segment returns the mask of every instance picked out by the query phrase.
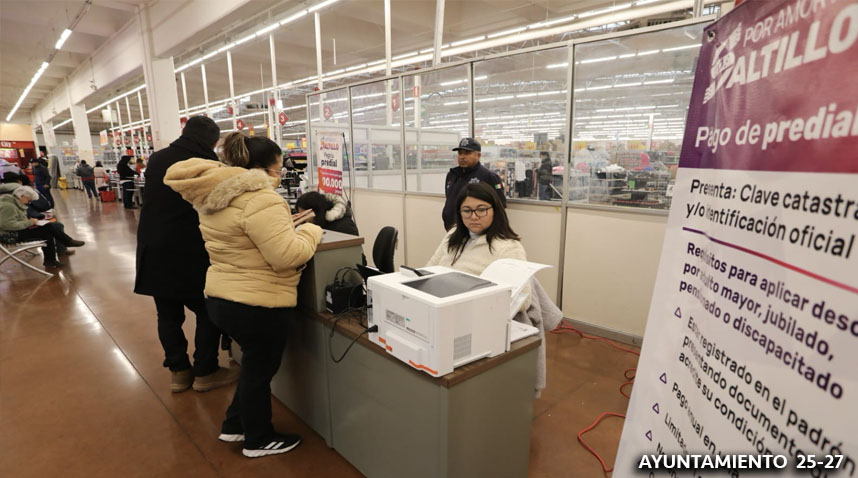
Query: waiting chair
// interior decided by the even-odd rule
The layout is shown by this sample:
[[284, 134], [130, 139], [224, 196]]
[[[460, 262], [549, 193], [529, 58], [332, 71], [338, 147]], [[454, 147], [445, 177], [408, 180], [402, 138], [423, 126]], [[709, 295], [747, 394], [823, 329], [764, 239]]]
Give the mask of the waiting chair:
[[49, 277], [53, 277], [53, 274], [38, 268], [21, 259], [18, 255], [25, 253], [30, 253], [35, 249], [41, 248], [46, 246], [46, 241], [41, 241], [19, 242], [10, 243], [0, 240], [0, 266], [7, 260], [11, 259], [21, 264], [25, 267]]
[[377, 269], [384, 273], [390, 273], [394, 272], [394, 254], [396, 249], [398, 238], [398, 232], [396, 228], [390, 226], [386, 226], [381, 229], [376, 237], [373, 248], [373, 260]]

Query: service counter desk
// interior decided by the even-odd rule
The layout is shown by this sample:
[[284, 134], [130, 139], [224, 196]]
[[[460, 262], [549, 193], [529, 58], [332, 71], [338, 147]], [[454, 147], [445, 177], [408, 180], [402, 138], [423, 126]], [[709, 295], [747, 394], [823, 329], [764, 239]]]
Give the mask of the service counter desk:
[[[338, 358], [364, 329], [360, 313], [341, 315], [331, 338], [336, 317], [324, 311], [324, 290], [339, 269], [360, 263], [362, 238], [327, 231], [313, 259], [303, 273], [299, 290], [299, 307], [288, 329], [288, 341], [280, 369], [272, 382], [272, 394], [325, 439], [327, 443], [367, 477], [527, 477], [528, 467], [537, 354], [540, 338], [531, 337], [515, 342], [509, 352], [461, 366], [448, 375], [436, 378], [412, 368], [361, 336], [341, 362], [333, 363], [331, 353]], [[234, 356], [240, 359], [240, 353], [234, 345]]]

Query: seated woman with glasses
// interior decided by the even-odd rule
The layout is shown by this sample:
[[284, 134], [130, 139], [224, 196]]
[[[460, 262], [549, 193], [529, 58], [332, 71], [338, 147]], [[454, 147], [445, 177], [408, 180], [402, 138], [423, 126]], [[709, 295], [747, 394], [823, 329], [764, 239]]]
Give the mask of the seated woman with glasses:
[[[527, 260], [525, 251], [518, 236], [510, 227], [506, 211], [498, 196], [490, 185], [484, 182], [474, 182], [466, 185], [457, 196], [455, 225], [450, 229], [426, 266], [440, 265], [478, 276], [494, 261], [505, 258], [523, 260]], [[520, 310], [526, 310], [530, 303], [530, 289], [528, 284], [524, 289], [528, 297]]]

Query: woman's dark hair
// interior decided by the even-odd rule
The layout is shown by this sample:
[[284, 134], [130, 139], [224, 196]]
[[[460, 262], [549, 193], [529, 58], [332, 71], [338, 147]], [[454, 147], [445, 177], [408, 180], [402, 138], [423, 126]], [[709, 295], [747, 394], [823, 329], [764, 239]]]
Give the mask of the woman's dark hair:
[[29, 178], [26, 174], [20, 174], [19, 177], [22, 186], [31, 186], [31, 182]]
[[103, 167], [103, 165], [101, 161], [96, 161], [95, 166], [96, 167]]
[[282, 151], [278, 145], [270, 139], [258, 136], [252, 137], [247, 137], [239, 132], [233, 132], [226, 136], [223, 143], [223, 162], [230, 166], [242, 167], [247, 169], [262, 168], [269, 168], [276, 165], [279, 169], [282, 165], [277, 163], [281, 160]]
[[493, 221], [484, 232], [490, 251], [492, 250], [492, 243], [493, 239], [512, 240], [520, 240], [519, 236], [510, 228], [508, 218], [503, 204], [494, 189], [486, 182], [467, 183], [457, 196], [455, 213], [456, 221], [456, 226], [448, 241], [448, 251], [453, 257], [451, 264], [455, 264], [461, 255], [470, 238], [470, 232], [465, 225], [460, 211], [462, 204], [466, 198], [471, 197], [488, 203], [492, 206], [493, 214]]
[[326, 213], [332, 206], [324, 195], [315, 191], [311, 191], [303, 194], [296, 202], [296, 208], [307, 210], [313, 210], [315, 216], [314, 223], [324, 228], [327, 223], [325, 216]]

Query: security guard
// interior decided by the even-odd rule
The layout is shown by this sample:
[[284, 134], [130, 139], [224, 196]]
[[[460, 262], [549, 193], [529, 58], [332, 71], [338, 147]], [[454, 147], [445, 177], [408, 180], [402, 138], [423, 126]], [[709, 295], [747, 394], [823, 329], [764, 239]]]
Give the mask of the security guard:
[[506, 200], [503, 185], [499, 176], [480, 164], [481, 146], [474, 138], [463, 138], [453, 150], [458, 152], [458, 166], [450, 169], [445, 180], [445, 191], [446, 199], [442, 214], [445, 230], [449, 230], [456, 222], [455, 218], [456, 210], [456, 200], [459, 192], [465, 184], [472, 182], [485, 182], [491, 186], [499, 196], [502, 203], [506, 208]]

